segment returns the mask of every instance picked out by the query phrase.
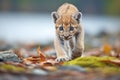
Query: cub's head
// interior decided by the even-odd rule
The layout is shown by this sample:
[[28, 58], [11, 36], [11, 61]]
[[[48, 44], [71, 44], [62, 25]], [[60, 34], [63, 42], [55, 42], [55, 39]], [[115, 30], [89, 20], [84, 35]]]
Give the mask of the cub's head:
[[55, 25], [56, 33], [60, 38], [64, 40], [68, 40], [72, 38], [80, 29], [80, 27], [79, 22], [81, 17], [81, 13], [79, 12], [76, 13], [72, 15], [63, 14], [65, 15], [60, 15], [56, 12], [52, 12], [52, 16], [54, 20]]

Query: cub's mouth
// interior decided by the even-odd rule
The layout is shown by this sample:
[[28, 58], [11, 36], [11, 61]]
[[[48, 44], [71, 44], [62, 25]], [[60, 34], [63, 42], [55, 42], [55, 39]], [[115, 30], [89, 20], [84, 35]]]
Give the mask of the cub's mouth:
[[61, 39], [65, 40], [69, 40], [73, 37], [71, 36], [60, 36]]

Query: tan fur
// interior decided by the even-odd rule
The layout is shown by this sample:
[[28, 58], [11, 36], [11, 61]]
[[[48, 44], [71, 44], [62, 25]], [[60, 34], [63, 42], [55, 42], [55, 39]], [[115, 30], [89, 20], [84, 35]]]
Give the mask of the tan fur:
[[[79, 21], [77, 21], [76, 17], [75, 19], [76, 15], [76, 14], [80, 13], [79, 12], [77, 8], [73, 5], [68, 3], [66, 3], [64, 4], [58, 8], [57, 12], [54, 14], [53, 15], [54, 21], [55, 19], [56, 34], [55, 41], [54, 41], [56, 53], [57, 53], [57, 57], [56, 61], [67, 61], [75, 58], [81, 56], [82, 52], [83, 54], [84, 46], [84, 31]], [[59, 29], [62, 25], [64, 30], [61, 30]], [[75, 29], [71, 30], [70, 30], [70, 26], [71, 26]], [[68, 38], [65, 38], [66, 37]]]

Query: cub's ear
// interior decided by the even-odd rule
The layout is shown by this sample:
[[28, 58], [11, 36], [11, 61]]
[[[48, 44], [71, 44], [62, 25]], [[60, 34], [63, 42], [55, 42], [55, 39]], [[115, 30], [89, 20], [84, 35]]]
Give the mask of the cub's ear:
[[51, 15], [53, 17], [54, 21], [55, 24], [56, 22], [59, 17], [58, 13], [56, 12], [52, 12]]
[[80, 12], [76, 12], [76, 13], [72, 15], [75, 20], [77, 20], [78, 24], [79, 23], [81, 16], [82, 18], [82, 13]]

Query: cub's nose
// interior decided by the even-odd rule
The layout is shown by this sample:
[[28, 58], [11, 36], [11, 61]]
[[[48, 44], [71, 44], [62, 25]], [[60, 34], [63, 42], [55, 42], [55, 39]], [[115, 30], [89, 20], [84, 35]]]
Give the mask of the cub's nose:
[[64, 36], [65, 39], [68, 39], [70, 37], [68, 36]]

